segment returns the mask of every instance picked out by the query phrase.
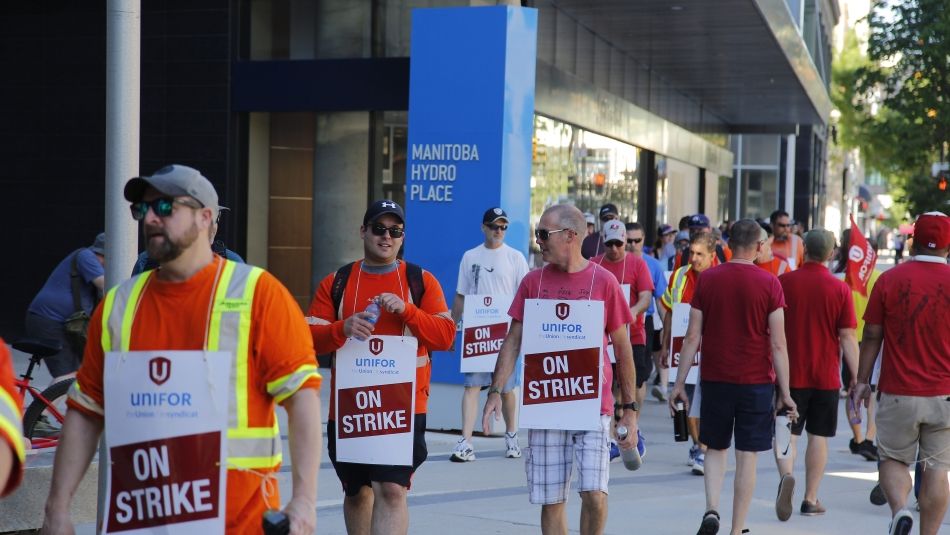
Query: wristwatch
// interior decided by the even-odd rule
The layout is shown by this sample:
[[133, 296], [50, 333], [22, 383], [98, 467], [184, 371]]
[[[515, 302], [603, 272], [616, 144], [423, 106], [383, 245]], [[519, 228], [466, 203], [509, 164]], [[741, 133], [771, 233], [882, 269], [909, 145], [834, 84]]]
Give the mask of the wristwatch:
[[487, 391], [487, 395], [492, 395], [490, 394], [496, 393], [500, 395], [502, 393], [500, 388], [494, 386], [490, 386]]
[[638, 403], [634, 401], [633, 402], [621, 404], [620, 407], [621, 410], [626, 409], [630, 409], [638, 412], [640, 407]]

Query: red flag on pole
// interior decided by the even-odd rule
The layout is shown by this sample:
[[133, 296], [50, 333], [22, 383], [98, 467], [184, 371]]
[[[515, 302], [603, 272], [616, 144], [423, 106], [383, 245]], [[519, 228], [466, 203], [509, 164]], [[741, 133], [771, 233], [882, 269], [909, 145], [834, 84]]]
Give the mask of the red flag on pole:
[[852, 214], [850, 218], [851, 224], [850, 241], [848, 255], [849, 260], [845, 280], [852, 290], [858, 292], [863, 296], [867, 296], [867, 284], [877, 260], [877, 254], [857, 225]]

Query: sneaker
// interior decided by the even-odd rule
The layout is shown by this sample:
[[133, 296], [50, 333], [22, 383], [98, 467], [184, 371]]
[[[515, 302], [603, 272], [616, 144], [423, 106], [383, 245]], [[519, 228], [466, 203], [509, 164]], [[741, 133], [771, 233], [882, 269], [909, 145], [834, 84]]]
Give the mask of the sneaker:
[[456, 462], [465, 462], [474, 461], [476, 458], [473, 447], [469, 442], [463, 438], [458, 441], [449, 461]]
[[714, 510], [709, 510], [704, 515], [697, 535], [715, 535], [718, 533], [720, 520], [719, 514]]
[[856, 452], [869, 461], [879, 461], [879, 454], [877, 449], [873, 442], [869, 440], [865, 440], [857, 445], [858, 451]]
[[663, 402], [667, 401], [667, 395], [665, 391], [658, 385], [652, 387], [651, 394], [656, 398], [658, 402]]
[[610, 442], [609, 462], [613, 462], [620, 457], [620, 451], [618, 445], [614, 442]]
[[792, 511], [792, 500], [794, 492], [795, 478], [790, 474], [786, 474], [781, 477], [776, 498], [775, 506], [777, 518], [781, 521], [786, 521], [790, 518]]
[[704, 475], [704, 457], [705, 457], [703, 452], [699, 452], [696, 457], [693, 464], [692, 469], [692, 474], [697, 475]]
[[872, 489], [870, 493], [869, 499], [872, 504], [877, 506], [881, 506], [886, 504], [887, 500], [885, 495], [882, 489], [878, 483]]
[[690, 448], [686, 465], [691, 468], [694, 464], [696, 456], [700, 453], [700, 449], [698, 445], [694, 444]]
[[800, 509], [801, 514], [805, 516], [816, 516], [825, 514], [826, 510], [817, 499], [815, 503], [811, 503], [806, 500], [803, 500]]
[[640, 431], [638, 427], [638, 438], [637, 447], [638, 453], [641, 459], [644, 459], [645, 455], [645, 440], [643, 436]]
[[856, 442], [852, 437], [849, 442], [849, 449], [852, 454], [857, 454], [859, 453], [859, 449], [860, 443]]
[[896, 513], [892, 519], [889, 529], [889, 535], [909, 535], [913, 527], [913, 516], [907, 509], [902, 509]]
[[522, 454], [519, 444], [518, 445], [517, 433], [509, 433], [505, 432], [506, 452], [506, 458], [520, 458]]

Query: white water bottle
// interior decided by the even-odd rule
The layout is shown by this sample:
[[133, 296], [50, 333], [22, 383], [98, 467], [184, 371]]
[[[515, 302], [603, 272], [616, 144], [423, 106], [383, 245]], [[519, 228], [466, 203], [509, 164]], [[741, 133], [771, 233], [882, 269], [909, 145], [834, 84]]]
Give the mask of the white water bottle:
[[[624, 464], [625, 468], [631, 471], [637, 470], [642, 464], [642, 460], [639, 454], [636, 444], [633, 448], [625, 449], [620, 448], [621, 457]], [[624, 426], [621, 425], [617, 427], [617, 434], [619, 439], [623, 440], [627, 437], [628, 429]]]
[[792, 423], [787, 415], [787, 411], [782, 410], [775, 418], [774, 443], [774, 448], [777, 459], [784, 459], [791, 456], [790, 446], [791, 440], [791, 427]]

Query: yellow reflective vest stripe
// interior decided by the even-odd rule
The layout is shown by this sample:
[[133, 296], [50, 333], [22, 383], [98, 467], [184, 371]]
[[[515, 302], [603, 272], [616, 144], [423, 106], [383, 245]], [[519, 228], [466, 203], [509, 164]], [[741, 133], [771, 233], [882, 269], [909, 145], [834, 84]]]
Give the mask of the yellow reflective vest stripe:
[[679, 268], [675, 271], [672, 278], [672, 282], [668, 287], [662, 298], [663, 303], [668, 307], [672, 309], [675, 304], [682, 302], [682, 299], [687, 281], [688, 270], [692, 267], [688, 265]]
[[[17, 458], [22, 465], [25, 461], [25, 450], [21, 431], [22, 427], [21, 414], [16, 402], [10, 393], [0, 387], [0, 428], [9, 438]], [[0, 487], [0, 491], [4, 490]]]
[[[276, 418], [272, 427], [251, 427], [248, 422], [249, 343], [254, 290], [263, 269], [225, 260], [214, 297], [209, 324], [207, 351], [226, 351], [233, 355], [230, 373], [231, 402], [228, 409], [227, 460], [229, 468], [258, 469], [275, 467], [282, 459], [280, 433]], [[130, 346], [132, 326], [138, 303], [153, 271], [147, 271], [123, 283], [109, 292], [103, 304], [102, 327], [102, 351], [128, 352]], [[295, 380], [298, 371], [271, 382], [282, 385], [301, 384], [316, 372], [315, 366], [302, 380]], [[277, 389], [285, 399], [294, 392]]]

